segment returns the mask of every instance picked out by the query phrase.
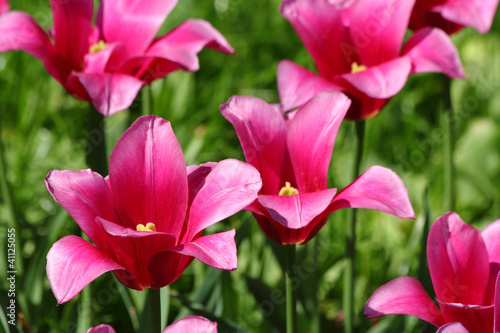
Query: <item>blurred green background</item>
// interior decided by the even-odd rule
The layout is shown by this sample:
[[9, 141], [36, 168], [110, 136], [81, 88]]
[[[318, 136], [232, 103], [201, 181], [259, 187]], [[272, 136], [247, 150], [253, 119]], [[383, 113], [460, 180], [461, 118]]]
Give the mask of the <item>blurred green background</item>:
[[[56, 240], [68, 234], [81, 234], [75, 222], [50, 196], [44, 185], [44, 178], [51, 169], [84, 169], [88, 104], [71, 98], [37, 60], [22, 52], [0, 53], [0, 136], [8, 189], [2, 184], [0, 207], [0, 304], [0, 329], [15, 332], [76, 332], [81, 314], [78, 297], [58, 307], [45, 274], [46, 254]], [[314, 65], [289, 23], [279, 14], [280, 0], [181, 0], [161, 29], [163, 34], [188, 18], [201, 18], [209, 21], [224, 35], [237, 52], [232, 56], [205, 49], [200, 55], [200, 70], [195, 73], [177, 72], [153, 83], [154, 113], [171, 121], [189, 164], [244, 157], [234, 130], [217, 109], [233, 95], [252, 95], [270, 102], [279, 102], [276, 87], [276, 66], [280, 60], [289, 59], [314, 70]], [[376, 288], [397, 276], [410, 275], [428, 282], [425, 258], [421, 252], [426, 241], [425, 226], [443, 214], [443, 139], [440, 127], [441, 74], [422, 74], [411, 77], [404, 88], [376, 118], [367, 121], [366, 149], [362, 170], [376, 164], [395, 170], [406, 184], [417, 220], [401, 220], [377, 211], [360, 211], [358, 226], [356, 300], [358, 332], [435, 332], [436, 328], [410, 317], [395, 316], [373, 321], [361, 316], [364, 303]], [[169, 289], [169, 322], [189, 314], [198, 314], [219, 321], [219, 332], [283, 332], [284, 323], [284, 285], [281, 268], [283, 254], [280, 247], [268, 241], [248, 212], [242, 212], [212, 227], [209, 232], [237, 228], [239, 269], [232, 272], [220, 272], [195, 261]], [[452, 39], [459, 49], [467, 80], [452, 82], [452, 97], [456, 118], [457, 213], [467, 222], [480, 229], [500, 216], [500, 22], [498, 16], [489, 34], [481, 35], [471, 29], [465, 29]], [[314, 242], [298, 247], [298, 263], [305, 273], [299, 288], [299, 332], [312, 332], [321, 325], [321, 332], [342, 332], [342, 279], [345, 211], [334, 212]], [[126, 290], [108, 273], [92, 283], [92, 324], [108, 323], [119, 332], [143, 331], [146, 293]], [[341, 126], [333, 154], [329, 180], [331, 187], [342, 188], [349, 184], [353, 157], [354, 124], [346, 121]], [[5, 314], [7, 302], [6, 245], [8, 227], [16, 227], [17, 269], [16, 289], [19, 319], [17, 328], [7, 325]], [[44, 28], [50, 28], [52, 23], [49, 0], [16, 0], [11, 3], [13, 9], [29, 12]], [[108, 153], [139, 112], [126, 110], [106, 119]], [[317, 301], [312, 297], [317, 289]]]

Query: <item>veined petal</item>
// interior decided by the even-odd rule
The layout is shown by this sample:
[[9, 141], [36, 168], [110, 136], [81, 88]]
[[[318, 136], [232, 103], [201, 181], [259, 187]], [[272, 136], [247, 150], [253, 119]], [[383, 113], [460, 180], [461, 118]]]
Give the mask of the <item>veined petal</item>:
[[188, 332], [207, 333], [217, 333], [217, 323], [209, 320], [205, 318], [198, 316], [189, 316], [184, 318], [183, 318], [176, 321], [164, 329], [161, 333], [184, 333]]
[[299, 193], [309, 193], [323, 190], [327, 188], [327, 176], [336, 136], [341, 123], [351, 103], [351, 101], [342, 93], [336, 91], [322, 93], [314, 97], [300, 108], [289, 125], [287, 137], [287, 145], [295, 176], [298, 187]]
[[105, 324], [102, 324], [96, 327], [93, 327], [87, 330], [87, 333], [116, 333], [114, 329], [110, 326]]
[[493, 332], [494, 310], [494, 306], [492, 305], [487, 306], [471, 305], [467, 305], [459, 303], [452, 303], [438, 302], [446, 322], [459, 322], [470, 332]]
[[15, 50], [23, 50], [41, 61], [51, 76], [60, 82], [62, 81], [53, 59], [53, 47], [49, 38], [45, 32], [34, 20], [31, 16], [22, 12], [15, 11], [5, 13], [0, 16], [0, 52]]
[[10, 6], [8, 0], [0, 0], [0, 14], [1, 14], [8, 11], [10, 8]]
[[109, 271], [116, 270], [122, 270], [122, 267], [107, 257], [96, 247], [84, 240], [76, 236], [66, 236], [55, 243], [49, 251], [47, 255], [47, 276], [52, 290], [59, 304], [66, 302], [71, 299], [83, 289], [87, 285], [99, 276]]
[[284, 116], [282, 113], [265, 102], [257, 98], [240, 96], [232, 96], [226, 104], [220, 106], [221, 114], [234, 126], [242, 147], [247, 162], [255, 167], [260, 172], [263, 184], [262, 193], [269, 194], [278, 194], [279, 190], [283, 185], [280, 182], [280, 177], [284, 163], [286, 151], [286, 126]]
[[470, 26], [479, 32], [484, 34], [490, 30], [499, 0], [456, 0], [454, 1], [446, 1], [446, 3], [436, 6], [435, 9], [439, 11], [444, 18], [455, 23], [466, 26]]
[[237, 267], [236, 245], [234, 239], [235, 231], [234, 229], [225, 232], [201, 237], [189, 243], [183, 244], [171, 250], [180, 254], [193, 257], [212, 267], [223, 270], [235, 270]]
[[131, 57], [142, 55], [152, 42], [156, 34], [168, 15], [177, 4], [177, 0], [155, 0], [149, 1], [146, 6], [143, 1], [135, 0], [122, 0], [118, 1], [103, 1], [101, 30], [107, 43], [122, 41]]
[[85, 0], [73, 0], [69, 1], [51, 0], [51, 4], [53, 15], [55, 36], [54, 37], [54, 47], [57, 57], [66, 61], [70, 67], [63, 69], [66, 71], [61, 75], [69, 75], [70, 71], [80, 69], [82, 65], [83, 57], [89, 50], [88, 42], [91, 29], [91, 25], [93, 17], [93, 1]]
[[259, 172], [252, 166], [246, 163], [232, 159], [227, 159], [216, 164], [204, 180], [202, 185], [196, 193], [190, 192], [195, 196], [190, 207], [186, 241], [191, 241], [195, 235], [207, 227], [228, 217], [242, 210], [257, 198], [257, 194], [261, 187], [262, 183]]
[[500, 220], [497, 220], [486, 227], [481, 233], [484, 242], [488, 253], [490, 265], [490, 274], [487, 291], [486, 290], [484, 304], [493, 304], [493, 296], [495, 293], [495, 284], [497, 280], [497, 276], [500, 271]]
[[280, 100], [286, 112], [302, 105], [318, 93], [326, 91], [341, 90], [342, 88], [329, 81], [326, 80], [296, 64], [287, 60], [283, 60], [278, 64], [277, 73], [277, 83]]
[[436, 333], [469, 333], [469, 332], [461, 323], [457, 322], [453, 323], [451, 323], [441, 326]]
[[155, 223], [157, 231], [179, 235], [183, 228], [188, 202], [188, 189], [186, 165], [181, 148], [172, 130], [170, 122], [155, 116], [143, 116], [133, 123], [129, 129], [124, 133], [116, 145], [110, 157], [110, 179], [111, 189], [117, 213], [122, 220], [129, 221], [127, 225], [132, 224], [136, 225], [141, 224], [145, 225], [150, 222]]
[[411, 58], [412, 66], [412, 73], [436, 72], [443, 73], [452, 78], [464, 78], [464, 73], [457, 49], [451, 40], [442, 30], [434, 28], [423, 28], [414, 33], [405, 44], [401, 53]]
[[480, 233], [473, 227], [463, 222], [456, 213], [449, 212], [437, 219], [433, 225], [428, 236], [427, 251], [430, 272], [437, 299], [441, 302], [482, 305], [489, 277], [489, 263], [487, 251]]
[[411, 204], [409, 200], [408, 193], [402, 181], [394, 172], [389, 169], [378, 166], [374, 166], [369, 169], [343, 190], [335, 197], [331, 206], [329, 212], [344, 208], [367, 208], [374, 209], [394, 215], [401, 218], [415, 218], [414, 212]]
[[411, 315], [426, 321], [438, 327], [445, 323], [444, 319], [440, 311], [428, 295], [418, 280], [411, 277], [399, 277], [378, 288], [367, 301], [364, 311], [364, 315], [369, 318], [375, 318], [387, 315], [400, 314]]

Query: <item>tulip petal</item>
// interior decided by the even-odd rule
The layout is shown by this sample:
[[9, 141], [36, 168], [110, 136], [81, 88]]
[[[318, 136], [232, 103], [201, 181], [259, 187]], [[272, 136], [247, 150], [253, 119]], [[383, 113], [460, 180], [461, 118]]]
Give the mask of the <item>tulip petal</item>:
[[88, 93], [96, 110], [105, 116], [110, 116], [129, 107], [132, 103], [143, 85], [143, 81], [129, 75], [121, 74], [99, 73], [79, 73], [75, 74]]
[[436, 333], [469, 333], [469, 332], [461, 323], [457, 322], [453, 323], [451, 323], [441, 326]]
[[435, 6], [435, 10], [439, 11], [444, 18], [455, 23], [466, 26], [470, 26], [479, 32], [484, 34], [490, 30], [496, 10], [498, 4], [498, 0], [457, 0], [453, 1], [447, 1], [443, 4]]
[[[104, 244], [105, 240], [101, 235], [99, 226], [95, 224], [96, 217], [100, 216], [105, 219], [112, 221], [118, 221], [117, 217], [115, 213], [110, 191], [106, 182], [101, 175], [88, 169], [79, 171], [59, 170], [51, 170], [45, 179], [46, 187], [56, 202], [60, 204], [74, 219], [82, 230], [96, 245], [100, 246]], [[102, 136], [94, 138], [101, 141]]]
[[452, 303], [473, 304], [482, 305], [489, 277], [489, 265], [488, 254], [480, 233], [473, 227], [463, 222], [457, 214], [450, 212], [438, 218], [433, 225], [428, 236], [427, 251], [430, 272], [437, 299], [441, 302]]
[[143, 54], [152, 42], [156, 34], [168, 15], [177, 4], [177, 0], [155, 0], [149, 1], [146, 6], [142, 1], [132, 0], [125, 0], [121, 1], [103, 1], [102, 14], [102, 22], [98, 22], [101, 27], [106, 43], [122, 41], [131, 57], [137, 56]]
[[57, 70], [52, 57], [53, 47], [48, 36], [42, 28], [36, 23], [32, 17], [25, 13], [15, 11], [8, 12], [0, 16], [0, 52], [15, 50], [23, 50], [41, 61], [49, 73], [57, 80], [61, 83], [61, 78]]
[[289, 125], [287, 137], [287, 144], [298, 188], [300, 193], [308, 193], [327, 189], [327, 176], [336, 136], [341, 123], [351, 103], [351, 101], [343, 94], [339, 92], [326, 92], [315, 96], [303, 106], [298, 111]]
[[198, 316], [189, 316], [184, 318], [183, 318], [176, 321], [164, 329], [161, 333], [183, 333], [187, 332], [208, 333], [217, 333], [217, 323], [209, 320], [205, 318]]
[[387, 315], [400, 314], [411, 315], [426, 321], [436, 326], [440, 326], [445, 323], [444, 319], [440, 311], [428, 295], [418, 280], [411, 277], [399, 277], [378, 288], [367, 301], [364, 311], [364, 315], [369, 318], [376, 318]]
[[500, 274], [498, 274], [496, 281], [495, 292], [494, 305], [495, 303], [494, 312], [494, 331], [495, 333], [500, 332]]
[[8, 1], [9, 0], [0, 0], [0, 14], [1, 14], [8, 11], [10, 9], [10, 5]]
[[69, 1], [51, 0], [51, 4], [54, 24], [54, 47], [56, 55], [61, 59], [65, 60], [70, 67], [64, 68], [64, 73], [61, 73], [62, 76], [67, 76], [71, 71], [80, 69], [84, 55], [89, 52], [89, 46], [88, 44], [93, 16], [93, 1], [83, 0], [73, 0]]
[[260, 99], [252, 97], [232, 96], [226, 104], [220, 106], [221, 114], [234, 126], [242, 147], [245, 156], [246, 162], [257, 168], [261, 175], [263, 184], [262, 193], [271, 194], [278, 194], [282, 184], [280, 184], [280, 177], [284, 163], [286, 150], [286, 127], [284, 115], [279, 111]]
[[302, 105], [314, 96], [321, 92], [327, 91], [340, 90], [341, 87], [330, 82], [294, 63], [287, 60], [283, 60], [278, 64], [277, 73], [277, 83], [280, 100], [285, 111], [291, 110]]
[[495, 283], [497, 279], [497, 276], [500, 271], [500, 241], [499, 243], [500, 235], [500, 220], [497, 220], [486, 227], [481, 233], [484, 242], [488, 253], [490, 265], [490, 276], [487, 290], [485, 296], [484, 304], [491, 304], [493, 301], [493, 296], [495, 292]]
[[433, 28], [423, 28], [414, 33], [409, 39], [403, 47], [402, 54], [411, 58], [412, 64], [412, 73], [436, 72], [443, 73], [452, 78], [464, 78], [464, 73], [457, 49], [451, 40], [442, 30]]
[[71, 299], [83, 289], [87, 285], [99, 276], [109, 271], [116, 270], [122, 270], [122, 267], [107, 257], [96, 247], [84, 240], [76, 236], [66, 236], [55, 243], [49, 251], [47, 255], [47, 276], [52, 290], [59, 304], [66, 302]]
[[111, 326], [104, 324], [99, 325], [99, 326], [88, 329], [87, 333], [116, 333], [114, 329]]
[[233, 229], [228, 231], [201, 237], [189, 243], [183, 244], [171, 250], [171, 251], [188, 256], [191, 256], [212, 267], [223, 270], [235, 270], [237, 267], [236, 245], [234, 240], [235, 230]]
[[252, 166], [246, 163], [232, 159], [228, 159], [217, 163], [206, 177], [202, 186], [196, 194], [190, 208], [187, 235], [186, 241], [190, 241], [194, 236], [207, 227], [228, 217], [242, 210], [257, 198], [257, 194], [262, 185], [259, 172]]
[[291, 229], [300, 229], [306, 227], [317, 217], [322, 214], [331, 203], [336, 193], [336, 189], [327, 189], [322, 191], [288, 196], [286, 195], [281, 196], [277, 195], [259, 195], [258, 200], [263, 207], [266, 208], [270, 217], [285, 227]]
[[110, 157], [110, 182], [115, 208], [121, 220], [129, 221], [127, 225], [146, 224], [150, 222], [155, 223], [157, 231], [179, 235], [183, 227], [187, 208], [188, 198], [187, 172], [185, 162], [181, 148], [172, 130], [170, 122], [155, 116], [143, 116], [134, 122], [117, 143]]
[[365, 208], [374, 209], [394, 215], [400, 218], [415, 218], [414, 212], [411, 204], [409, 200], [408, 193], [401, 179], [392, 170], [378, 166], [374, 166], [369, 169], [343, 190], [335, 197], [331, 206], [329, 212], [344, 208]]
[[487, 306], [471, 305], [467, 305], [459, 303], [450, 303], [440, 302], [439, 305], [446, 322], [459, 322], [470, 332], [493, 332], [494, 310], [494, 306], [492, 305]]

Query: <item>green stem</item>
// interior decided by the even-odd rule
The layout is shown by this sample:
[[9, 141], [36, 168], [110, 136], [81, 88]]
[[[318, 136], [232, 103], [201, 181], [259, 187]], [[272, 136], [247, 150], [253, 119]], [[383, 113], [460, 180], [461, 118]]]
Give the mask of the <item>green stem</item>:
[[[355, 252], [356, 230], [356, 209], [351, 209], [348, 214], [346, 226], [346, 264], [344, 278], [343, 300], [345, 333], [354, 333], [354, 299], [355, 265]], [[365, 128], [365, 121], [360, 121], [355, 123], [356, 127], [356, 132], [357, 142], [355, 150], [355, 161], [353, 171], [353, 181], [359, 176], [360, 167], [363, 153]]]
[[152, 89], [150, 85], [148, 85], [143, 87], [141, 94], [142, 94], [142, 114], [145, 115], [152, 115], [154, 114]]
[[443, 76], [443, 89], [442, 94], [443, 118], [442, 123], [444, 135], [444, 172], [444, 206], [447, 211], [455, 211], [455, 173], [453, 161], [454, 149], [454, 130], [455, 122], [451, 99], [451, 80], [448, 76]]
[[108, 175], [108, 159], [106, 151], [106, 145], [104, 125], [104, 116], [100, 113], [90, 104], [88, 115], [88, 123], [86, 139], [86, 161], [89, 168], [105, 177]]
[[295, 264], [296, 244], [290, 245], [285, 245], [286, 257], [286, 269], [285, 273], [286, 293], [286, 333], [297, 333], [296, 301], [296, 297], [293, 286], [294, 276], [293, 268]]
[[149, 291], [150, 314], [151, 322], [151, 333], [161, 333], [161, 296], [160, 289], [154, 289], [150, 288]]

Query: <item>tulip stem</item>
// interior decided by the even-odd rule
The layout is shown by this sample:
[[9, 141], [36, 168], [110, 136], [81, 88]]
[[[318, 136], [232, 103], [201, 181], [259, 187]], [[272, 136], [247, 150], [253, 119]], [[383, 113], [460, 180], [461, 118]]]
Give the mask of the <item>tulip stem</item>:
[[443, 111], [442, 125], [445, 138], [444, 141], [444, 198], [444, 206], [447, 211], [455, 211], [455, 183], [454, 179], [455, 173], [453, 161], [454, 149], [454, 130], [455, 122], [451, 99], [451, 79], [447, 76], [443, 75], [442, 107]]
[[290, 245], [285, 245], [286, 257], [286, 269], [285, 273], [286, 293], [286, 333], [296, 333], [297, 331], [296, 301], [296, 298], [293, 286], [294, 276], [293, 268], [295, 264], [296, 244]]
[[150, 313], [151, 317], [151, 333], [161, 333], [161, 296], [160, 289], [154, 289], [150, 288], [149, 291]]
[[[348, 214], [346, 226], [346, 263], [344, 277], [343, 299], [344, 317], [344, 329], [345, 333], [354, 333], [354, 303], [355, 257], [356, 227], [356, 209], [351, 209]], [[363, 120], [355, 123], [356, 127], [356, 133], [357, 141], [355, 151], [355, 159], [353, 171], [353, 181], [359, 176], [360, 167], [363, 153], [365, 129], [365, 121]]]
[[153, 105], [153, 100], [152, 89], [150, 85], [147, 85], [143, 87], [142, 92], [142, 111], [143, 115], [152, 115], [154, 114]]
[[104, 125], [104, 116], [96, 110], [94, 106], [91, 103], [88, 114], [88, 124], [86, 138], [86, 160], [88, 167], [102, 175], [104, 177], [108, 175], [108, 159], [106, 151], [106, 145]]

